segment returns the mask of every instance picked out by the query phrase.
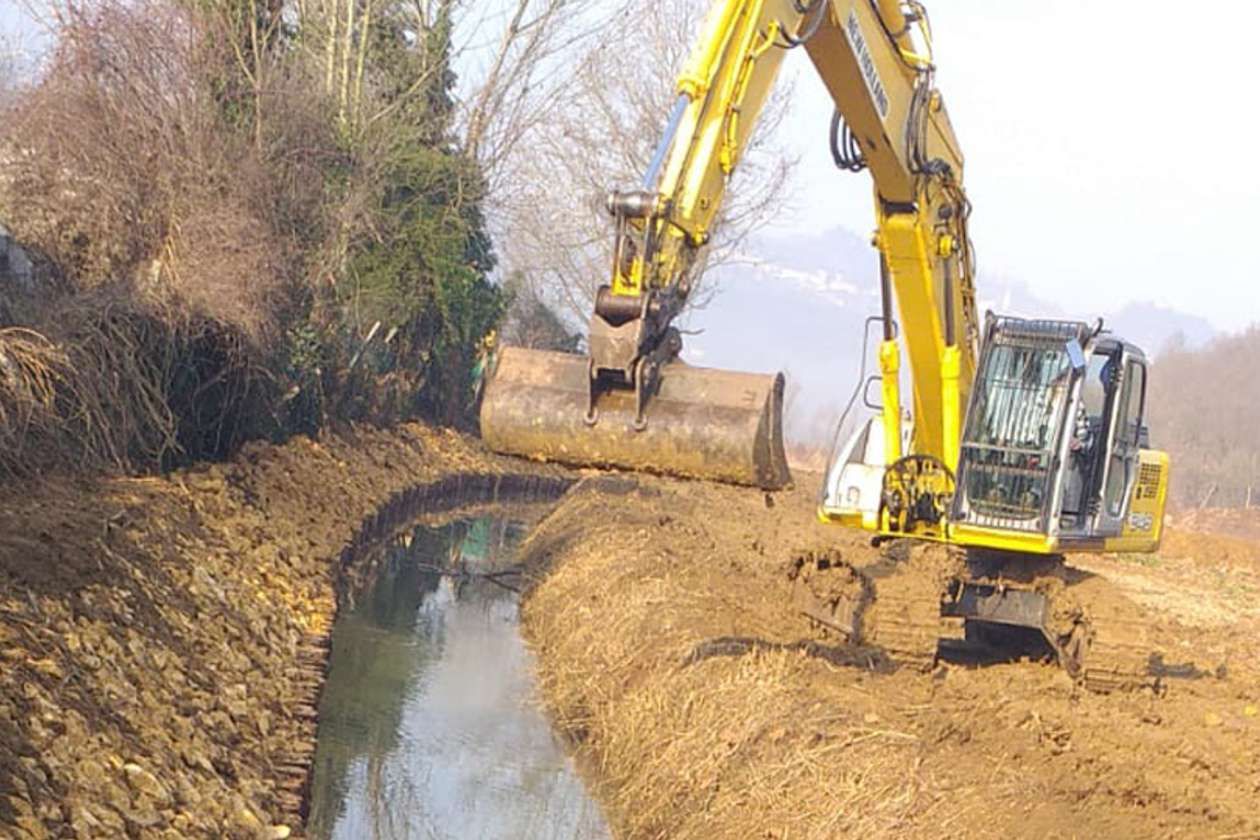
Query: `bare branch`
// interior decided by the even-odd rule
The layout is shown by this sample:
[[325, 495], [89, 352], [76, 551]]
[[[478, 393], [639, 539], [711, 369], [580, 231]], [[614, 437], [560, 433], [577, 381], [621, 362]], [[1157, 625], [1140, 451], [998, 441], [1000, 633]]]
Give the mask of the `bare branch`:
[[[602, 200], [609, 189], [638, 182], [657, 142], [679, 70], [689, 51], [705, 4], [699, 0], [636, 0], [628, 13], [604, 24], [598, 37], [584, 43], [563, 62], [563, 95], [554, 96], [548, 108], [531, 110], [518, 100], [506, 99], [499, 115], [512, 129], [483, 144], [480, 158], [490, 161], [493, 178], [490, 197], [496, 240], [504, 271], [519, 274], [535, 294], [561, 308], [574, 323], [586, 322], [598, 286], [607, 281], [612, 231]], [[771, 218], [781, 207], [787, 175], [795, 164], [771, 139], [786, 110], [789, 82], [772, 95], [729, 188], [713, 241], [693, 270], [695, 284], [690, 306], [702, 307], [713, 292], [701, 278], [732, 259], [747, 236]], [[548, 66], [534, 75], [542, 78], [553, 69]], [[637, 47], [629, 52], [622, 45], [633, 42]]]

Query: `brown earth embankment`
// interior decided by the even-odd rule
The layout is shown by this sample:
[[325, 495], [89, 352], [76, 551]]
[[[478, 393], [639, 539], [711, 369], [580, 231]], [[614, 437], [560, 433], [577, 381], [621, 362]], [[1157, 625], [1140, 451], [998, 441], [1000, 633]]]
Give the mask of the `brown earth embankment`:
[[337, 592], [360, 551], [418, 516], [487, 501], [525, 501], [556, 497], [570, 481], [557, 470], [496, 458], [463, 437], [415, 425], [390, 432], [360, 430], [321, 441], [298, 438], [283, 446], [251, 445], [232, 461], [155, 478], [57, 479], [3, 488], [0, 504], [0, 837], [297, 837], [316, 724], [316, 705]]
[[1097, 695], [1082, 691], [1052, 665], [1029, 661], [986, 665], [942, 664], [930, 673], [888, 666], [878, 652], [819, 641], [790, 607], [786, 560], [800, 547], [834, 547], [856, 565], [875, 561], [876, 551], [860, 536], [813, 522], [814, 482], [774, 496], [734, 488], [645, 478], [589, 479], [573, 490], [525, 542], [524, 557], [545, 575], [523, 602], [523, 628], [538, 657], [544, 696], [555, 721], [571, 738], [617, 836], [636, 838], [766, 838], [1111, 837], [1260, 838], [1260, 602], [1238, 595], [1260, 582], [1260, 561], [1199, 556], [1193, 534], [1171, 539], [1159, 557], [1081, 560], [1147, 610], [1166, 663], [1184, 665], [1183, 678], [1169, 677], [1167, 692]]

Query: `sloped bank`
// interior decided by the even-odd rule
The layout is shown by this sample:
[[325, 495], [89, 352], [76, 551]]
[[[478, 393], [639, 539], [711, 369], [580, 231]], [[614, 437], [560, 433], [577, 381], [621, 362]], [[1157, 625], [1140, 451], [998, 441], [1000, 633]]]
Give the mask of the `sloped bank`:
[[414, 425], [389, 432], [362, 430], [317, 442], [303, 438], [282, 446], [252, 445], [233, 461], [158, 478], [50, 481], [0, 491], [0, 836], [279, 837], [298, 835], [314, 737], [315, 712], [338, 590], [353, 574], [357, 556], [416, 517], [484, 502], [533, 501], [558, 496], [571, 480], [558, 470], [496, 458], [458, 435]]

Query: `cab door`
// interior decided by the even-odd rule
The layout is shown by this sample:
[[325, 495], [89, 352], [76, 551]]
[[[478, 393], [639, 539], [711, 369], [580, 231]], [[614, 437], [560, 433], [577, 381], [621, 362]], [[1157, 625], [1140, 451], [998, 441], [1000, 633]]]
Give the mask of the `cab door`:
[[1146, 368], [1143, 361], [1126, 353], [1121, 357], [1123, 364], [1119, 378], [1114, 386], [1108, 433], [1109, 438], [1102, 487], [1102, 501], [1096, 521], [1095, 533], [1100, 536], [1116, 536], [1121, 533], [1128, 512], [1126, 508], [1139, 472], [1146, 393]]

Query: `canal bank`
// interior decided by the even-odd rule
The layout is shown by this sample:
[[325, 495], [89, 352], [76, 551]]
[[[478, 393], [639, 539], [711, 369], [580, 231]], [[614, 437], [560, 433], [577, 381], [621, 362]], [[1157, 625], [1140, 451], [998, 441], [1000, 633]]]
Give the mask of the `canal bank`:
[[555, 498], [571, 480], [558, 470], [495, 458], [461, 436], [414, 425], [387, 432], [362, 429], [316, 442], [301, 437], [282, 446], [250, 445], [235, 460], [152, 478], [50, 478], [0, 490], [0, 802], [0, 836], [297, 837], [313, 753], [318, 701], [339, 588], [351, 586], [358, 558], [420, 516], [488, 502]]

